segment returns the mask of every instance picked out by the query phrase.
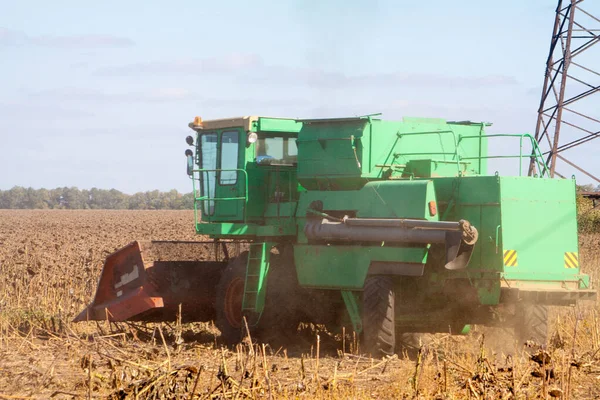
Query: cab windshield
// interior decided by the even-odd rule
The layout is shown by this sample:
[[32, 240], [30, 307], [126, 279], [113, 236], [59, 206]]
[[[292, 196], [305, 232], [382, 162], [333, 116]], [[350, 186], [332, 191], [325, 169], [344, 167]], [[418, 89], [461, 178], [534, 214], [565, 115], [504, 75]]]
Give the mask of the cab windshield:
[[295, 138], [273, 137], [260, 137], [256, 143], [256, 162], [261, 165], [294, 165], [297, 161], [297, 147]]

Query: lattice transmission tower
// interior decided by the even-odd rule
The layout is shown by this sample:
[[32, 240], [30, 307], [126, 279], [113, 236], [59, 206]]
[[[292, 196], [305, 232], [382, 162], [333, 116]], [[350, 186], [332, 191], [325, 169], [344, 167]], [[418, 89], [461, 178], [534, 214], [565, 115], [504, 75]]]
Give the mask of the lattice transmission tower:
[[545, 77], [538, 112], [535, 137], [542, 148], [548, 171], [537, 171], [532, 158], [529, 169], [529, 175], [546, 172], [551, 176], [562, 176], [559, 171], [565, 163], [590, 177], [600, 184], [600, 179], [596, 177], [600, 171], [586, 171], [580, 166], [577, 158], [568, 159], [567, 151], [576, 147], [587, 144], [591, 141], [600, 137], [600, 96], [592, 96], [600, 91], [600, 74], [597, 70], [600, 66], [600, 46], [593, 46], [600, 42], [600, 18], [593, 15], [590, 10], [599, 0], [587, 1], [585, 5], [583, 0], [558, 0], [550, 49], [546, 64]]

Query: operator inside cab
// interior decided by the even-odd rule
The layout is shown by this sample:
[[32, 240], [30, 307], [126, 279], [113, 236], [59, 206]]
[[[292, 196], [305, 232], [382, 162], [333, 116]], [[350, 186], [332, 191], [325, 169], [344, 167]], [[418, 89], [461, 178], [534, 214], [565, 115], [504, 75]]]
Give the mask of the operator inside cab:
[[274, 158], [274, 157], [267, 153], [269, 148], [265, 138], [259, 138], [256, 144], [256, 162], [259, 164], [270, 164]]
[[274, 165], [293, 166], [297, 161], [297, 150], [295, 138], [281, 137], [261, 137], [255, 142], [256, 158], [256, 163], [260, 165]]

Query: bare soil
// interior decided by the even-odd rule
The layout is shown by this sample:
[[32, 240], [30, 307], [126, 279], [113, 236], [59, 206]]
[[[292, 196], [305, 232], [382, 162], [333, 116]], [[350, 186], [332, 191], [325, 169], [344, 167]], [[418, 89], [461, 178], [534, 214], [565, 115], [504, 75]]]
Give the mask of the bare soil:
[[[495, 338], [482, 329], [475, 329], [470, 335], [457, 337], [439, 335], [430, 337], [410, 354], [405, 353], [387, 359], [375, 360], [360, 355], [360, 342], [351, 334], [333, 336], [319, 327], [307, 326], [299, 330], [294, 343], [281, 347], [256, 342], [250, 337], [234, 349], [222, 347], [217, 330], [212, 323], [182, 324], [147, 324], [71, 323], [72, 318], [90, 302], [106, 255], [134, 240], [202, 240], [194, 232], [192, 211], [118, 211], [0, 210], [0, 398], [115, 398], [425, 398], [446, 399], [475, 398], [600, 398], [600, 325], [597, 303], [555, 312], [552, 322], [552, 341], [546, 353], [540, 353], [536, 347], [518, 349], [518, 355], [512, 358], [492, 353]], [[581, 237], [581, 257], [585, 272], [595, 278], [600, 270], [600, 236], [586, 235]]]

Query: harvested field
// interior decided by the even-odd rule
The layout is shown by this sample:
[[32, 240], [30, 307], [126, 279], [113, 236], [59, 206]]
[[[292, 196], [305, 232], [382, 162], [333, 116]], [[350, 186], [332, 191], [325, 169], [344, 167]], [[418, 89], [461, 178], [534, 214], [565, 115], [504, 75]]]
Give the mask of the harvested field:
[[[70, 323], [92, 298], [104, 258], [110, 253], [135, 239], [174, 240], [200, 240], [193, 232], [193, 213], [189, 211], [83, 211], [0, 210], [0, 398], [237, 398], [434, 398], [438, 399], [483, 398], [557, 398], [591, 399], [600, 397], [600, 324], [597, 303], [553, 312], [551, 347], [532, 361], [523, 348], [513, 359], [492, 352], [494, 336], [479, 328], [462, 337], [439, 335], [410, 354], [379, 360], [361, 357], [358, 340], [350, 334], [342, 339], [312, 326], [305, 327], [298, 332], [297, 342], [283, 348], [254, 342], [250, 338], [233, 350], [221, 346], [218, 331], [210, 324], [146, 324]], [[600, 236], [585, 235], [581, 239], [581, 258], [584, 269], [596, 281], [600, 267]]]

